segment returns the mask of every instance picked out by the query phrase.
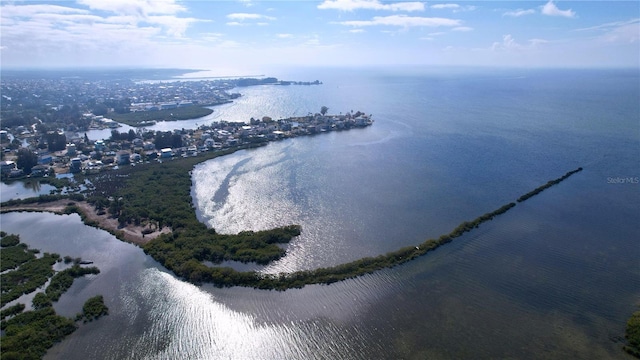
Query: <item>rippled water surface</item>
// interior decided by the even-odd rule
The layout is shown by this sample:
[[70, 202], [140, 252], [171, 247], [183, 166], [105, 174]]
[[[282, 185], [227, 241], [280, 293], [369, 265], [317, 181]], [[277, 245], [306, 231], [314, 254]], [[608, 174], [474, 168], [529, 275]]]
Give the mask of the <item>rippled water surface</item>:
[[119, 242], [109, 234], [82, 225], [77, 216], [16, 213], [1, 215], [2, 231], [20, 233], [24, 241], [38, 248], [93, 260], [103, 273], [77, 282], [57, 306], [59, 312], [72, 316], [90, 295], [103, 293], [111, 315], [81, 328], [49, 352], [48, 358], [217, 359], [311, 359], [608, 358], [626, 358], [617, 340], [638, 301], [640, 285], [639, 209], [640, 185], [632, 181], [639, 175], [639, 80], [637, 71], [472, 71], [440, 72], [417, 69], [402, 71], [388, 69], [376, 71], [320, 70], [277, 77], [325, 82], [320, 86], [256, 87], [241, 89], [244, 96], [231, 104], [220, 106], [207, 119], [239, 121], [265, 116], [277, 118], [316, 112], [325, 104], [334, 113], [362, 110], [375, 115], [373, 127], [274, 142], [260, 149], [246, 150], [200, 164], [194, 169], [192, 193], [199, 219], [223, 233], [263, 229], [296, 223], [302, 225], [303, 233], [286, 246], [287, 256], [259, 270], [270, 273], [329, 266], [415, 244], [450, 231], [461, 222], [493, 210], [540, 185], [582, 165], [585, 170], [432, 253], [409, 264], [328, 286], [313, 286], [282, 292], [191, 285], [175, 278], [135, 246]]

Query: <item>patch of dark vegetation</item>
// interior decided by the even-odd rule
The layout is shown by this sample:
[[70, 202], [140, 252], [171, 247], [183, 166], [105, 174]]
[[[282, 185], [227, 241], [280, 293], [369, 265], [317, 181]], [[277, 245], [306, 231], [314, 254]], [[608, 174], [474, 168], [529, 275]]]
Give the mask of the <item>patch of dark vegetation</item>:
[[96, 267], [82, 267], [76, 264], [70, 268], [57, 272], [52, 278], [45, 292], [48, 297], [53, 301], [57, 301], [63, 293], [69, 289], [73, 283], [75, 278], [81, 277], [88, 274], [97, 274], [101, 271]]
[[108, 307], [104, 303], [103, 297], [100, 295], [98, 295], [88, 299], [83, 306], [83, 313], [76, 315], [76, 321], [90, 322], [99, 318], [104, 315], [108, 315]]
[[3, 207], [0, 212], [15, 211], [11, 209], [6, 209], [5, 207], [22, 205], [37, 204], [41, 204], [66, 199], [77, 201], [81, 201], [85, 200], [84, 195], [76, 193], [75, 194], [63, 195], [59, 194], [49, 195], [44, 194], [39, 196], [30, 198], [22, 199], [14, 199], [1, 203], [0, 206]]
[[[100, 272], [96, 267], [86, 268], [79, 266], [81, 259], [75, 259], [76, 263], [72, 267], [57, 273], [52, 269], [52, 265], [62, 260], [59, 255], [45, 253], [43, 257], [39, 259], [32, 255], [35, 251], [29, 249], [25, 244], [19, 242], [19, 236], [2, 233], [2, 238], [13, 237], [18, 239], [18, 244], [13, 239], [10, 246], [0, 248], [3, 266], [8, 253], [17, 249], [28, 255], [28, 259], [19, 263], [17, 269], [8, 271], [1, 275], [2, 308], [9, 302], [38, 289], [51, 278], [50, 282], [45, 291], [36, 293], [32, 301], [33, 310], [24, 312], [25, 305], [19, 303], [2, 310], [0, 314], [0, 328], [3, 332], [0, 341], [0, 353], [2, 359], [40, 359], [50, 347], [75, 330], [77, 326], [74, 320], [57, 315], [52, 306], [66, 290], [70, 288], [75, 278], [88, 274], [96, 274]], [[83, 316], [77, 320], [90, 321], [108, 313], [108, 309], [104, 303], [101, 295], [88, 299], [83, 308]], [[65, 255], [65, 263], [69, 263], [74, 259]]]
[[2, 359], [40, 359], [45, 355], [47, 350], [66, 336], [75, 331], [77, 326], [73, 320], [57, 315], [52, 307], [48, 306], [37, 310], [29, 311], [20, 313], [8, 320], [1, 322], [1, 327], [4, 332], [0, 342]]
[[20, 313], [25, 309], [25, 305], [23, 304], [19, 303], [15, 305], [14, 305], [2, 310], [0, 313], [0, 320], [4, 320], [6, 318]]
[[[123, 113], [117, 113], [113, 112], [108, 115], [112, 120], [132, 126], [142, 126], [151, 121], [173, 121], [193, 119], [205, 116], [210, 114], [214, 111], [205, 107], [194, 105], [191, 106], [179, 107], [171, 109], [133, 112]], [[231, 102], [229, 101], [221, 101], [220, 103], [208, 104], [209, 105], [216, 105]]]
[[518, 202], [522, 202], [557, 184], [565, 180], [572, 175], [579, 172], [584, 168], [580, 167], [575, 170], [567, 172], [566, 174], [559, 178], [552, 180], [541, 186], [523, 195], [517, 199]]
[[627, 345], [624, 346], [624, 350], [628, 353], [640, 359], [640, 311], [635, 311], [632, 315], [627, 322], [625, 337], [627, 341]]

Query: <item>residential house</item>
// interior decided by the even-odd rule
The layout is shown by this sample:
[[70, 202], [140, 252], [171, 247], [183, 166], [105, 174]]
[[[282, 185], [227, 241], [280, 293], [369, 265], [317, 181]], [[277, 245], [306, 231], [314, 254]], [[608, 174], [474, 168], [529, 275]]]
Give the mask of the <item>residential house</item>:
[[4, 175], [5, 174], [10, 174], [12, 170], [18, 169], [17, 168], [16, 163], [13, 161], [1, 161], [0, 164], [0, 173]]

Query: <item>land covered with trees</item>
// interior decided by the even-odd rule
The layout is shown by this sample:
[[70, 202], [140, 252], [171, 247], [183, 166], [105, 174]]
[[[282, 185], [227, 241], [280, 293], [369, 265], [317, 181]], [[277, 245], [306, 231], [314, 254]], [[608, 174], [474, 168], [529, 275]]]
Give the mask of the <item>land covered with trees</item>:
[[[122, 113], [111, 113], [109, 116], [112, 120], [132, 126], [143, 126], [152, 121], [174, 121], [198, 118], [211, 114], [213, 110], [206, 107], [194, 105], [180, 107], [169, 109], [146, 111], [141, 111]], [[232, 102], [229, 100], [220, 101], [220, 102], [212, 104], [206, 104], [210, 106]]]
[[0, 260], [2, 264], [1, 285], [2, 307], [25, 294], [31, 293], [41, 288], [50, 280], [43, 292], [37, 292], [32, 301], [32, 310], [24, 311], [26, 306], [20, 302], [5, 308], [0, 312], [0, 327], [3, 332], [0, 342], [1, 359], [40, 359], [49, 348], [77, 329], [76, 321], [89, 321], [109, 313], [100, 295], [87, 300], [82, 312], [77, 315], [75, 320], [57, 315], [52, 306], [73, 283], [74, 279], [89, 274], [98, 274], [100, 270], [95, 267], [81, 267], [79, 259], [64, 258], [65, 263], [74, 263], [71, 267], [56, 273], [52, 267], [55, 263], [64, 261], [59, 255], [46, 253], [38, 258], [39, 250], [29, 249], [27, 245], [20, 242], [19, 236], [1, 232]]

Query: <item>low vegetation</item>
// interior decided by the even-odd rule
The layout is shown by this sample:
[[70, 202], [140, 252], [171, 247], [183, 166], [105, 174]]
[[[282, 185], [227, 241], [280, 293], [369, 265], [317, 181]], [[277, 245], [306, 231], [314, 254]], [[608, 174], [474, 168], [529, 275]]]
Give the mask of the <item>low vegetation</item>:
[[75, 278], [81, 277], [88, 274], [97, 274], [101, 271], [96, 267], [82, 267], [76, 264], [70, 268], [57, 272], [52, 278], [45, 292], [48, 298], [52, 301], [57, 301], [63, 293], [69, 289], [73, 283]]
[[[34, 254], [39, 251], [31, 250], [24, 244], [19, 242], [19, 236], [1, 232], [3, 246], [0, 250], [4, 267], [7, 252], [13, 254], [18, 251], [28, 255], [28, 260], [20, 261], [17, 268], [12, 267], [1, 275], [2, 307], [24, 294], [32, 293], [45, 284], [51, 278], [50, 283], [43, 292], [36, 293], [32, 301], [32, 310], [25, 312], [25, 305], [20, 303], [7, 307], [0, 312], [0, 328], [3, 332], [0, 341], [0, 349], [1, 359], [40, 359], [51, 346], [73, 332], [77, 328], [76, 321], [56, 314], [51, 304], [60, 298], [61, 294], [70, 288], [75, 278], [88, 274], [96, 274], [100, 272], [96, 267], [85, 268], [75, 264], [70, 268], [57, 273], [52, 269], [52, 265], [62, 260], [59, 255], [46, 253], [40, 258], [36, 258]], [[108, 313], [101, 295], [87, 300], [83, 308], [83, 314], [78, 320], [90, 321]]]
[[25, 304], [18, 303], [18, 304], [8, 307], [0, 312], [0, 320], [3, 320], [8, 317], [11, 316], [15, 315], [22, 312], [25, 308]]
[[583, 170], [581, 166], [575, 170], [567, 172], [566, 174], [561, 177], [554, 180], [549, 181], [545, 184], [521, 196], [517, 200], [518, 202], [522, 202], [557, 184], [565, 180], [572, 175]]
[[2, 359], [41, 359], [49, 348], [76, 330], [76, 325], [73, 320], [57, 315], [51, 306], [36, 310], [19, 313], [10, 319], [2, 322], [1, 327], [4, 332], [0, 342]]
[[[50, 277], [55, 273], [52, 267], [60, 258], [58, 254], [53, 254], [45, 253], [41, 258], [32, 257], [30, 260], [23, 263], [15, 270], [4, 273], [0, 275], [0, 289], [1, 287], [0, 304], [2, 307], [8, 303], [20, 297], [21, 295], [30, 293], [34, 291], [45, 284]], [[7, 248], [1, 248], [0, 253], [4, 253]], [[22, 247], [26, 253], [26, 247]]]
[[627, 339], [627, 345], [625, 345], [624, 350], [628, 353], [640, 359], [640, 311], [635, 311], [632, 315], [627, 322], [625, 334], [625, 338]]
[[88, 299], [83, 306], [83, 312], [75, 317], [77, 321], [81, 320], [84, 322], [89, 322], [99, 318], [104, 315], [108, 315], [108, 307], [104, 303], [103, 297], [100, 295], [98, 295]]

